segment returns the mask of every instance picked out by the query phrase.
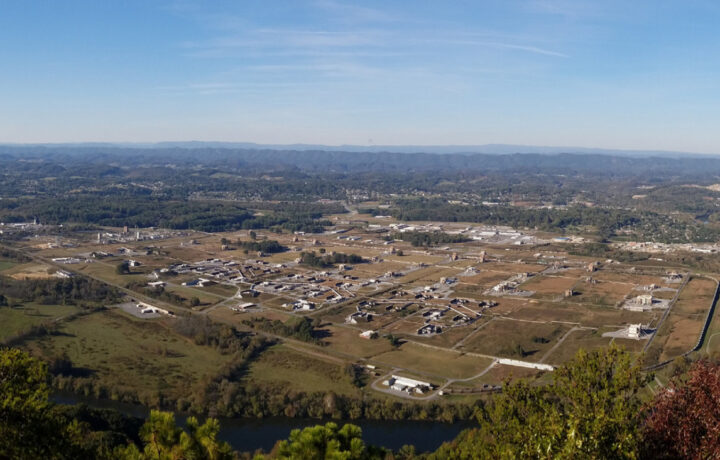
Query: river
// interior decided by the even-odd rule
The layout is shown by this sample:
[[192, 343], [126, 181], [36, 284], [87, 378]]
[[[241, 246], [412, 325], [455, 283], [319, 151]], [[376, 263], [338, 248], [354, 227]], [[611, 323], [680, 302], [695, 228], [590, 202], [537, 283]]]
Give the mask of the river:
[[[473, 422], [460, 422], [452, 424], [422, 421], [397, 421], [353, 420], [348, 422], [360, 426], [363, 431], [363, 439], [366, 443], [395, 450], [406, 444], [413, 444], [418, 452], [432, 451], [438, 448], [443, 442], [453, 440], [463, 429], [473, 426]], [[324, 423], [330, 420], [301, 419], [274, 417], [261, 419], [235, 418], [220, 418], [221, 430], [218, 437], [227, 442], [237, 451], [271, 450], [277, 440], [289, 438], [290, 430]], [[84, 403], [91, 407], [116, 410], [127, 415], [144, 418], [149, 414], [149, 410], [143, 406], [85, 397], [67, 392], [57, 392], [51, 397], [54, 402], [62, 404], [75, 404]], [[184, 423], [185, 415], [177, 414], [178, 423]], [[334, 420], [339, 426], [346, 422]]]

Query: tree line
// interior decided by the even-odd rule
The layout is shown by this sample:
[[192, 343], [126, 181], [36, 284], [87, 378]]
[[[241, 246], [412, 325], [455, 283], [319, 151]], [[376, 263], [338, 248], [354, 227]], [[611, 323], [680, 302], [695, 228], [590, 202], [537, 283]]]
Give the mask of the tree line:
[[410, 242], [412, 246], [416, 247], [421, 246], [425, 247], [443, 244], [461, 243], [471, 241], [471, 239], [463, 235], [454, 235], [439, 231], [429, 232], [410, 231], [406, 232], [397, 232], [390, 235], [390, 239], [400, 240]]
[[307, 266], [317, 268], [327, 268], [332, 267], [336, 264], [355, 264], [368, 262], [367, 260], [356, 254], [333, 253], [322, 255], [318, 255], [313, 251], [309, 252], [302, 252], [300, 256], [300, 263]]
[[130, 196], [120, 200], [112, 195], [85, 194], [69, 196], [59, 200], [55, 197], [39, 197], [18, 200], [0, 201], [0, 218], [10, 222], [32, 221], [35, 217], [44, 224], [90, 224], [114, 227], [157, 227], [181, 230], [189, 229], [210, 232], [218, 232], [242, 229], [273, 229], [277, 231], [302, 231], [315, 233], [323, 231], [331, 222], [321, 219], [317, 209], [306, 211], [286, 210], [260, 215], [235, 203], [222, 201], [206, 201], [178, 200], [148, 196]]
[[56, 279], [41, 279], [19, 280], [4, 276], [0, 276], [0, 291], [6, 300], [6, 305], [16, 302], [35, 302], [47, 305], [62, 305], [69, 304], [73, 305], [84, 302], [91, 303], [115, 303], [122, 297], [121, 293], [116, 289], [102, 282], [92, 279], [79, 276], [74, 276], [70, 278]]

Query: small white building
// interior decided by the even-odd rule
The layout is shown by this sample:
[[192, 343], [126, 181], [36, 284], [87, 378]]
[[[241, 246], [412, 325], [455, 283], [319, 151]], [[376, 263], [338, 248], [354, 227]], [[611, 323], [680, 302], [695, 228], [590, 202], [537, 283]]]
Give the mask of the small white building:
[[636, 303], [641, 304], [639, 305], [649, 306], [653, 304], [653, 296], [649, 294], [644, 294], [636, 297]]
[[142, 314], [158, 314], [171, 315], [171, 313], [167, 310], [156, 307], [143, 302], [136, 303], [136, 308], [138, 308]]
[[55, 277], [67, 279], [72, 277], [73, 275], [72, 273], [64, 270], [58, 270], [54, 275]]
[[368, 331], [364, 331], [358, 335], [361, 336], [359, 337], [366, 339], [372, 339], [376, 337], [377, 335], [377, 333], [375, 331], [371, 330], [366, 330]]
[[393, 375], [392, 375], [390, 379], [384, 382], [387, 385], [393, 390], [406, 392], [412, 394], [412, 393], [423, 394], [427, 391], [432, 389], [435, 387], [430, 383], [409, 378]]

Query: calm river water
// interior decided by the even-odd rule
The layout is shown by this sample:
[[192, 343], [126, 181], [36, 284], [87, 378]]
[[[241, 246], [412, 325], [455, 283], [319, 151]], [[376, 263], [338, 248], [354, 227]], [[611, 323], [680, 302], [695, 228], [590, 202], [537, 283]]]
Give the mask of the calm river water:
[[[363, 438], [366, 443], [396, 450], [406, 444], [413, 444], [419, 452], [436, 450], [443, 442], [453, 440], [464, 429], [474, 425], [470, 422], [460, 422], [453, 424], [436, 422], [355, 420], [349, 422], [361, 427], [363, 431]], [[326, 421], [311, 419], [277, 418], [255, 419], [233, 418], [221, 420], [221, 430], [219, 437], [231, 444], [234, 449], [241, 451], [253, 451], [257, 449], [270, 450], [278, 439], [286, 439], [292, 429], [315, 425]], [[150, 411], [143, 406], [120, 403], [115, 401], [90, 398], [60, 391], [52, 396], [53, 401], [63, 404], [73, 404], [84, 403], [92, 407], [114, 409], [128, 415], [145, 418]], [[183, 423], [185, 416], [178, 414], [178, 420]], [[341, 426], [344, 421], [333, 421]]]

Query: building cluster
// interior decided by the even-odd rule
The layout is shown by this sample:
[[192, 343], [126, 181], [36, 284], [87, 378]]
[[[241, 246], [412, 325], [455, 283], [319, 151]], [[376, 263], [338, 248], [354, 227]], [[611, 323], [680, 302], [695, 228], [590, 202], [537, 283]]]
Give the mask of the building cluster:
[[84, 259], [86, 258], [81, 259], [76, 257], [58, 257], [60, 258], [55, 258], [51, 259], [53, 262], [61, 264], [73, 264], [88, 263], [93, 261], [90, 259]]
[[[459, 227], [455, 225], [444, 223], [436, 223], [420, 223], [416, 224], [398, 223], [391, 223], [386, 225], [378, 224], [368, 224], [369, 231], [382, 232], [396, 232], [400, 233], [411, 232], [442, 232], [455, 235], [462, 235], [469, 239], [489, 244], [506, 245], [510, 244], [519, 245], [525, 245], [540, 244], [547, 241], [539, 239], [535, 236], [523, 233], [509, 227], [501, 226], [475, 226]], [[377, 218], [390, 218], [390, 216], [374, 216]]]
[[136, 229], [130, 231], [127, 226], [120, 231], [115, 232], [107, 231], [97, 233], [96, 244], [110, 244], [125, 243], [143, 241], [151, 241], [160, 240], [177, 237], [187, 236], [188, 232], [156, 229], [142, 230]]
[[497, 284], [485, 292], [488, 295], [500, 296], [504, 295], [529, 296], [533, 294], [533, 291], [527, 291], [520, 289], [520, 285], [527, 281], [533, 274], [527, 273], [519, 273]]
[[720, 244], [716, 243], [667, 243], [645, 242], [636, 242], [632, 241], [630, 242], [614, 243], [613, 245], [618, 248], [624, 250], [629, 251], [653, 253], [671, 253], [681, 251], [710, 254], [720, 252]]
[[668, 307], [671, 300], [655, 298], [652, 294], [641, 294], [626, 301], [623, 308], [630, 311], [641, 312], [648, 311], [654, 309], [663, 309]]
[[215, 258], [209, 258], [205, 260], [193, 263], [177, 263], [159, 271], [163, 274], [171, 271], [178, 274], [184, 274], [193, 273], [201, 276], [197, 283], [203, 282], [207, 283], [211, 280], [218, 282], [223, 282], [232, 284], [236, 284], [242, 282], [250, 282], [264, 275], [279, 274], [284, 266], [276, 264], [274, 265], [264, 261], [246, 261], [242, 263], [234, 261]]
[[294, 311], [310, 311], [316, 309], [316, 304], [305, 299], [300, 299], [295, 301], [287, 303], [282, 304], [282, 307], [285, 308], [291, 309]]
[[37, 219], [35, 219], [31, 222], [26, 222], [10, 223], [0, 222], [0, 235], [6, 232], [10, 233], [20, 231], [39, 230], [44, 226], [39, 223]]

